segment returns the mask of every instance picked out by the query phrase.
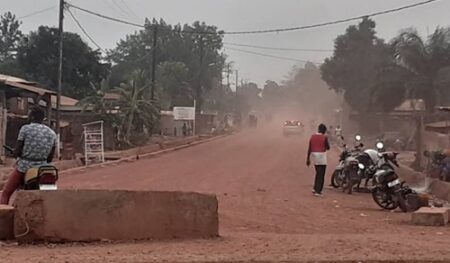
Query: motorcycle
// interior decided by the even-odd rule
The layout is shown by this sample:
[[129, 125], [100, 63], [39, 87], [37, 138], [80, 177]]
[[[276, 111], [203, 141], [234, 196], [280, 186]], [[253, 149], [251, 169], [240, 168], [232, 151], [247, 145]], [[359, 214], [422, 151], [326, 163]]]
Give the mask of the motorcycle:
[[[332, 175], [331, 182], [332, 186], [336, 188], [341, 187], [343, 191], [349, 193], [347, 194], [352, 194], [354, 186], [359, 184], [360, 180], [360, 175], [359, 171], [361, 167], [358, 161], [357, 157], [361, 152], [362, 147], [365, 147], [361, 141], [361, 136], [355, 136], [356, 141], [353, 149], [350, 150], [344, 142], [342, 146], [343, 149], [340, 155], [339, 163]], [[343, 142], [343, 138], [341, 137], [341, 138]]]
[[361, 181], [365, 180], [364, 188], [368, 189], [374, 186], [373, 178], [376, 171], [381, 170], [394, 170], [394, 166], [399, 167], [398, 163], [396, 159], [398, 154], [397, 152], [384, 152], [384, 145], [382, 142], [378, 142], [376, 145], [377, 150], [371, 149], [365, 150], [362, 154], [358, 156], [358, 160], [360, 164]]
[[[50, 164], [42, 165], [28, 169], [25, 174], [23, 180], [21, 184], [20, 189], [27, 190], [57, 190], [58, 170], [56, 167]], [[3, 147], [6, 151], [8, 155], [12, 157], [14, 152], [14, 149], [8, 146], [4, 145]]]
[[372, 191], [372, 196], [374, 201], [382, 208], [388, 210], [393, 210], [399, 207], [404, 212], [415, 211], [419, 209], [421, 205], [421, 201], [418, 193], [411, 189], [405, 182], [401, 182], [398, 176], [394, 170], [387, 169], [389, 170], [379, 170], [375, 173], [374, 178], [376, 185]]

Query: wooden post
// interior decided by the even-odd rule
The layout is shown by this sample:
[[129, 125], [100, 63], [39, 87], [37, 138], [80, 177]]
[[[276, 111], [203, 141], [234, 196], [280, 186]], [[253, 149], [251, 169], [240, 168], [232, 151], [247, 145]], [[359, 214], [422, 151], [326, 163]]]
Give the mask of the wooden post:
[[46, 102], [46, 114], [48, 122], [49, 123], [47, 123], [50, 128], [52, 128], [51, 124], [52, 118], [52, 107], [51, 94], [46, 94], [44, 101]]
[[[5, 146], [6, 140], [7, 120], [7, 115], [6, 100], [6, 96], [4, 91], [1, 91], [0, 94], [0, 101], [1, 105], [0, 110], [1, 111], [0, 114], [1, 118], [0, 119], [0, 143]], [[2, 146], [1, 154], [2, 160], [4, 156], [5, 158], [5, 152]]]
[[416, 129], [417, 134], [416, 139], [416, 154], [415, 167], [413, 167], [417, 170], [421, 170], [422, 166], [423, 143], [423, 132], [424, 128], [423, 125], [424, 119], [423, 115], [418, 115], [416, 119], [417, 127], [417, 131]]

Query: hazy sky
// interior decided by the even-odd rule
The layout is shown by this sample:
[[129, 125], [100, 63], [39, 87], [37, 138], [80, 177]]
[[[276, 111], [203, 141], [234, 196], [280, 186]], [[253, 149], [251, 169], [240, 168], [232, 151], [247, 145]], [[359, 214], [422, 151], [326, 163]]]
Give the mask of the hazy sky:
[[[191, 23], [197, 20], [204, 21], [226, 31], [252, 30], [300, 26], [367, 14], [373, 12], [397, 7], [422, 1], [423, 0], [71, 0], [70, 2], [81, 7], [105, 14], [143, 24], [144, 17], [162, 18], [168, 23]], [[376, 17], [378, 36], [389, 40], [403, 28], [414, 27], [425, 36], [428, 30], [432, 32], [436, 26], [450, 26], [450, 0], [440, 0], [440, 1], [396, 13]], [[349, 23], [313, 29], [284, 33], [277, 33], [258, 35], [234, 35], [225, 37], [225, 42], [276, 47], [315, 49], [332, 49], [334, 40], [338, 34], [342, 34]], [[295, 62], [263, 57], [225, 49], [231, 60], [235, 61], [240, 77], [247, 81], [254, 81], [261, 85], [268, 79], [281, 81]], [[57, 8], [58, 0], [0, 0], [0, 12], [11, 11], [20, 17], [45, 8], [55, 6], [52, 10], [23, 19], [22, 31], [27, 32], [35, 29], [40, 25], [57, 25]], [[75, 15], [98, 44], [104, 48], [113, 48], [118, 40], [138, 29], [133, 27], [103, 20], [75, 10]], [[316, 52], [269, 51], [240, 47], [240, 49], [303, 60], [309, 60], [320, 62], [332, 53]], [[76, 26], [70, 17], [66, 15], [65, 30], [79, 33], [92, 46]]]

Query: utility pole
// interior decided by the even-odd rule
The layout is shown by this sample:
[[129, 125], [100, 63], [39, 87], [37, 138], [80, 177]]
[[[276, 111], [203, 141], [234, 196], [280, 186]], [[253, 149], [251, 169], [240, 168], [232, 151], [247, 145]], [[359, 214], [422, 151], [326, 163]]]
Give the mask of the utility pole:
[[220, 66], [219, 82], [219, 86], [221, 90], [223, 87], [223, 82], [224, 64], [223, 66], [224, 56], [222, 52], [221, 57], [222, 61], [220, 65], [221, 67]]
[[[63, 30], [64, 10], [65, 0], [60, 0], [59, 7], [59, 28], [58, 32], [59, 40], [59, 48], [58, 71], [58, 77], [57, 90], [56, 113], [56, 124], [57, 144], [57, 155], [59, 159], [61, 155], [60, 151], [61, 147], [60, 128], [60, 110], [61, 104], [62, 82], [62, 74], [63, 52]], [[51, 98], [49, 102], [51, 104]]]
[[[202, 98], [201, 99], [202, 87], [203, 68], [204, 47], [203, 46], [203, 37], [204, 36], [200, 35], [199, 46], [199, 50], [200, 54], [199, 55], [199, 64], [200, 66], [198, 80], [198, 85], [196, 93], [196, 100], [198, 100], [198, 102], [201, 102]], [[198, 112], [200, 112], [200, 107], [198, 107]]]
[[239, 79], [239, 75], [238, 70], [234, 71], [236, 72], [236, 96], [238, 91], [239, 80], [237, 79]]
[[227, 66], [227, 86], [229, 90], [230, 88], [230, 69], [231, 71], [230, 67], [230, 63], [228, 63]]
[[151, 96], [150, 98], [153, 103], [154, 99], [154, 95], [156, 87], [155, 88], [156, 80], [156, 68], [157, 42], [157, 24], [153, 25], [153, 36], [152, 55], [152, 69], [151, 82], [152, 80], [151, 87]]

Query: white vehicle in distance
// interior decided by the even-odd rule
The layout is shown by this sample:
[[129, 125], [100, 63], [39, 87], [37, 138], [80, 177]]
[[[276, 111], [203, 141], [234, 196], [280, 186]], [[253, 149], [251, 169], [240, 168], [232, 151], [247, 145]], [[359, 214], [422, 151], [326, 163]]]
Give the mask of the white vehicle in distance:
[[303, 134], [304, 130], [304, 124], [297, 120], [292, 120], [290, 121], [285, 121], [283, 125], [283, 135], [285, 136], [294, 135], [298, 135]]

